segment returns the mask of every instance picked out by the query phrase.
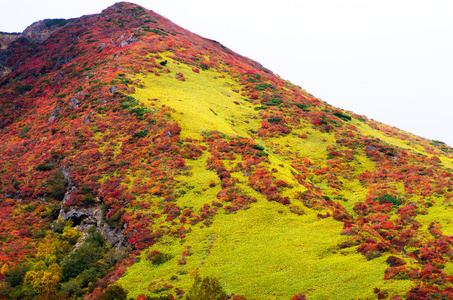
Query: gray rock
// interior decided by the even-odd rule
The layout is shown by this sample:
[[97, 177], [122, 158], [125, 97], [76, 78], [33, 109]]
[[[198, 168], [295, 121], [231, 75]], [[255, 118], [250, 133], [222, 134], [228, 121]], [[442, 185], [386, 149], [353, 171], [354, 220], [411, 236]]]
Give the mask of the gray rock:
[[59, 71], [57, 75], [55, 75], [54, 79], [53, 77], [54, 81], [55, 81], [59, 82], [65, 78], [67, 76], [61, 71]]
[[61, 108], [58, 104], [55, 109], [52, 112], [49, 118], [48, 117], [48, 122], [51, 122], [52, 121], [58, 116], [61, 109]]
[[71, 98], [70, 98], [69, 102], [69, 106], [71, 107], [78, 108], [79, 100], [77, 98], [73, 97]]
[[[60, 216], [63, 221], [71, 220], [74, 224], [74, 226], [78, 226], [81, 232], [86, 232], [93, 226], [95, 226], [109, 244], [119, 249], [126, 244], [124, 237], [123, 230], [115, 228], [111, 228], [108, 224], [103, 221], [104, 218], [101, 204], [99, 199], [99, 204], [95, 205], [96, 206], [86, 208], [86, 207], [79, 208], [71, 207], [68, 212], [64, 212], [63, 205], [60, 211]], [[65, 200], [62, 202], [65, 203]]]
[[[41, 43], [45, 41], [54, 32], [64, 26], [65, 22], [55, 24], [50, 27], [46, 25], [44, 21], [37, 21], [29, 26], [21, 33], [10, 33], [0, 32], [0, 78], [7, 75], [11, 72], [13, 65], [9, 65], [8, 60], [8, 54], [7, 49], [10, 47], [11, 43], [21, 38], [26, 38], [32, 43]], [[20, 61], [16, 63], [24, 63]]]

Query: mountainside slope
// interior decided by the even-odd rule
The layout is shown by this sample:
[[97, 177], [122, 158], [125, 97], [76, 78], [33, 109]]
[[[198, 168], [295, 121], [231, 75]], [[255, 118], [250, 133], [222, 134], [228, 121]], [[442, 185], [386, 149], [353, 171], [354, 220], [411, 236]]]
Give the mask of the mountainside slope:
[[217, 277], [226, 292], [251, 299], [288, 299], [302, 293], [310, 299], [407, 298], [428, 297], [453, 299], [451, 199], [453, 195], [452, 166], [452, 149], [441, 142], [424, 139], [344, 110], [333, 107], [277, 76], [256, 62], [237, 54], [218, 43], [195, 35], [153, 12], [129, 3], [118, 3], [100, 13], [65, 22], [44, 40], [17, 39], [9, 45], [6, 64], [11, 73], [0, 80], [0, 266], [0, 297], [19, 298], [83, 297], [96, 300], [115, 282], [134, 297], [169, 295], [178, 299], [187, 295], [197, 275]]

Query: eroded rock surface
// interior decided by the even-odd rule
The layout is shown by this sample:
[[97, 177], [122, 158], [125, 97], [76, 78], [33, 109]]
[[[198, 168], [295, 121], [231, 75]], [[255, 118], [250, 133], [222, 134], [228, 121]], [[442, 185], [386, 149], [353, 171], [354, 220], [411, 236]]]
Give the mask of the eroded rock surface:
[[10, 45], [15, 41], [21, 38], [26, 38], [29, 42], [34, 43], [41, 43], [45, 41], [51, 34], [59, 29], [69, 21], [62, 19], [56, 19], [52, 20], [48, 19], [35, 22], [29, 26], [21, 33], [8, 33], [0, 32], [0, 78], [8, 75], [11, 71], [11, 67], [8, 63], [8, 59], [10, 51]]

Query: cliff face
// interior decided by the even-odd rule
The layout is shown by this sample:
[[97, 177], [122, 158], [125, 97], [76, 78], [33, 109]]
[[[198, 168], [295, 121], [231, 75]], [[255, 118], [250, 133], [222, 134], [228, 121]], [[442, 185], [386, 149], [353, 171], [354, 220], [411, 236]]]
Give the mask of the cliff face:
[[7, 57], [6, 53], [8, 48], [12, 42], [19, 38], [22, 34], [12, 33], [0, 33], [0, 78], [9, 74], [11, 70], [7, 65]]
[[41, 43], [45, 41], [51, 34], [59, 29], [67, 23], [67, 20], [61, 19], [48, 19], [44, 20], [38, 21], [29, 26], [21, 33], [0, 33], [0, 78], [8, 75], [11, 71], [12, 66], [10, 65], [8, 61], [11, 50], [10, 45], [15, 41], [23, 37], [29, 41], [33, 43]]
[[6, 50], [12, 42], [22, 35], [21, 34], [15, 33], [0, 33], [0, 50]]

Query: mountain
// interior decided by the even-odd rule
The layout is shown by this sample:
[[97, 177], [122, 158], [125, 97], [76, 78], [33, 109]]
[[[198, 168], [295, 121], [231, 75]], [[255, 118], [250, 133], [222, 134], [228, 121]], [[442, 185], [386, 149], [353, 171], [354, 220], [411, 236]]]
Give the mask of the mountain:
[[132, 299], [201, 299], [200, 292], [208, 293], [207, 299], [271, 299], [453, 299], [453, 225], [451, 221], [453, 189], [453, 149], [439, 141], [428, 140], [327, 104], [255, 62], [234, 52], [215, 41], [205, 39], [178, 26], [158, 14], [131, 3], [120, 2], [97, 14], [69, 20], [49, 20], [36, 23], [32, 34], [2, 34], [0, 94], [0, 297], [15, 299], [126, 299], [125, 294]]

